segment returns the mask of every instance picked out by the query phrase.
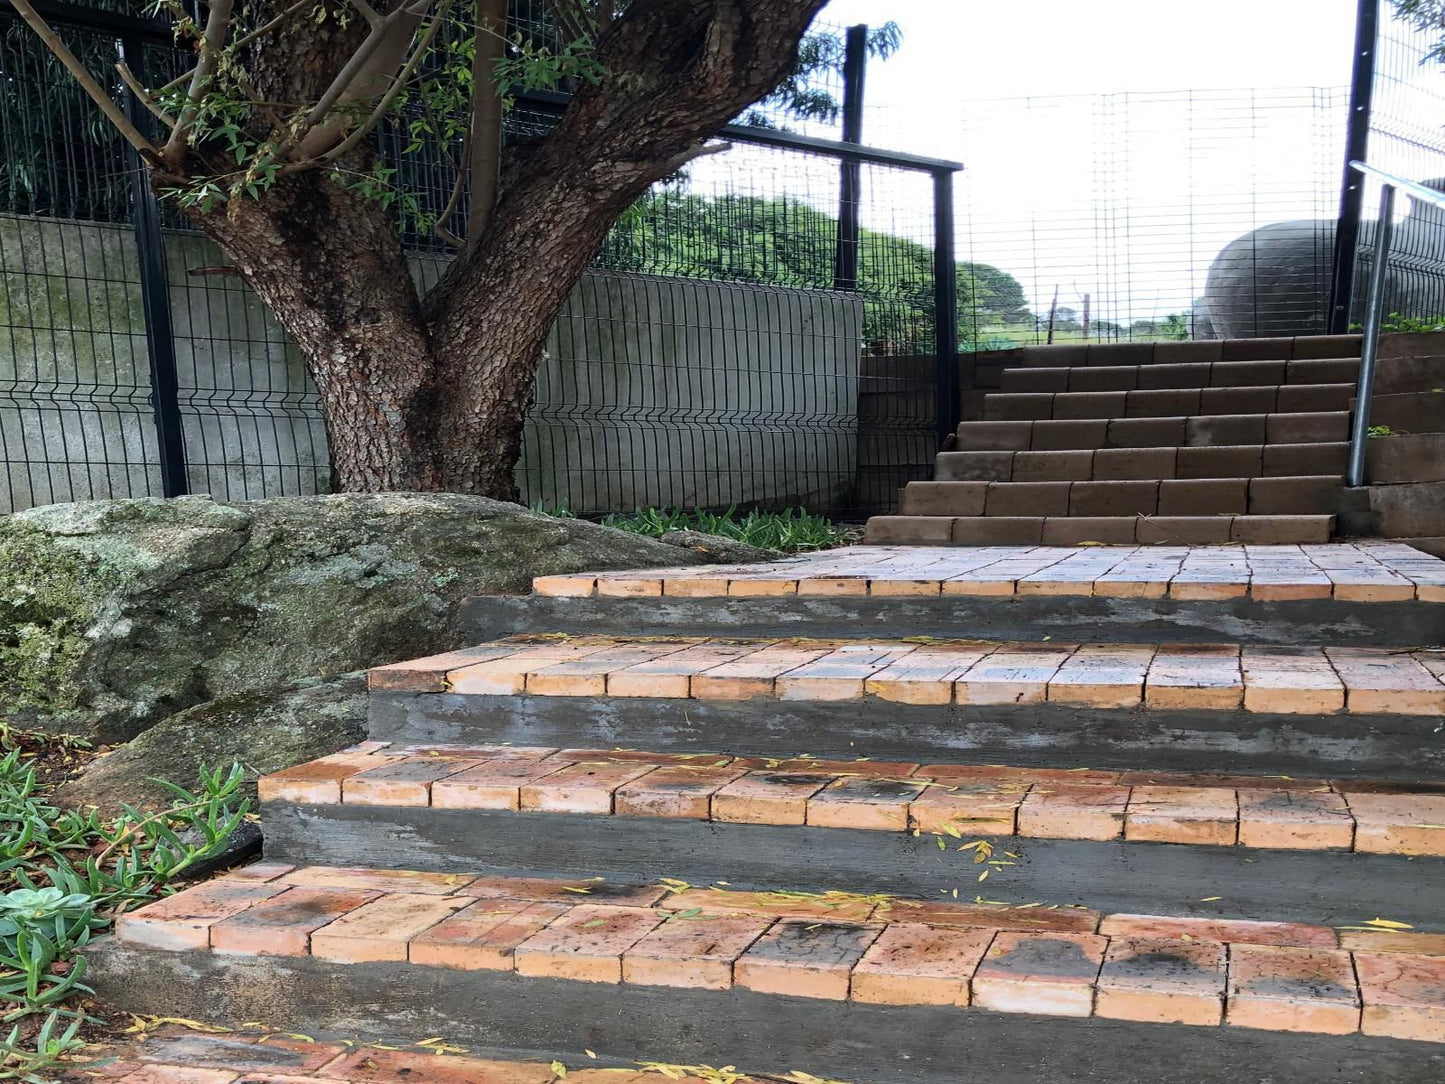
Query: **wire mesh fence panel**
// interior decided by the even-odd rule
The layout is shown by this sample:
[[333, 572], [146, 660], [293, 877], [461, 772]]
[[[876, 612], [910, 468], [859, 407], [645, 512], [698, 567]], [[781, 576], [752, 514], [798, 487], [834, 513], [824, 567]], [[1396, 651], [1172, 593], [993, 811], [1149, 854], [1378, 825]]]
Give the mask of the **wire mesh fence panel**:
[[[122, 144], [103, 123], [74, 82], [14, 17], [0, 17], [0, 142], [7, 166], [0, 174], [0, 368], [0, 512], [60, 501], [159, 494], [159, 462], [152, 419], [146, 335], [133, 233], [128, 223], [130, 179]], [[117, 54], [113, 38], [65, 29], [62, 40], [99, 80], [110, 81]]]
[[1236, 337], [1319, 333], [1327, 317], [1332, 243], [1348, 95], [1342, 87], [1129, 93], [970, 102], [965, 121], [967, 172], [962, 175], [964, 255], [1014, 276], [1027, 294], [1027, 310], [999, 320], [961, 293], [968, 340], [979, 349], [1048, 341]]
[[[1368, 159], [1371, 164], [1385, 171], [1445, 191], [1445, 66], [1430, 54], [1439, 33], [1423, 31], [1400, 19], [1386, 17], [1380, 22], [1370, 120]], [[1445, 318], [1445, 211], [1402, 197], [1397, 203], [1385, 288], [1385, 312], [1402, 319], [1437, 323]], [[1353, 320], [1362, 320], [1364, 289], [1373, 261], [1373, 241], [1378, 215], [1380, 183], [1366, 178], [1363, 217], [1352, 307]]]

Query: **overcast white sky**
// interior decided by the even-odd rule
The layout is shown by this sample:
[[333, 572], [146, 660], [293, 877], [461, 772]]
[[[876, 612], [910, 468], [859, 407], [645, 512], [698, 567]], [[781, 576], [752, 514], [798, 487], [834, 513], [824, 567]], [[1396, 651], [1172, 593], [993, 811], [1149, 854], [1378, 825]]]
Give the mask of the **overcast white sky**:
[[[1025, 4], [984, 3], [979, 0], [833, 0], [821, 17], [835, 24], [898, 22], [904, 33], [903, 47], [893, 59], [869, 66], [865, 142], [966, 162], [958, 229], [976, 260], [998, 264], [1021, 278], [1038, 312], [1058, 285], [1065, 304], [1090, 291], [1096, 313], [1127, 319], [1183, 309], [1202, 291], [1202, 268], [1226, 241], [1270, 220], [1315, 217], [1336, 182], [1342, 148], [1331, 125], [1343, 119], [1343, 107], [1302, 93], [1308, 88], [1345, 88], [1349, 81], [1356, 0], [1216, 0], [1200, 5], [1161, 4], [1156, 0], [1032, 0]], [[1120, 134], [1121, 102], [1107, 103], [1097, 95], [1219, 89], [1301, 88], [1297, 94], [1151, 95], [1129, 104], [1130, 134]], [[1127, 210], [1134, 235], [1126, 244], [1117, 236]], [[1085, 95], [1071, 102], [1019, 100]]]

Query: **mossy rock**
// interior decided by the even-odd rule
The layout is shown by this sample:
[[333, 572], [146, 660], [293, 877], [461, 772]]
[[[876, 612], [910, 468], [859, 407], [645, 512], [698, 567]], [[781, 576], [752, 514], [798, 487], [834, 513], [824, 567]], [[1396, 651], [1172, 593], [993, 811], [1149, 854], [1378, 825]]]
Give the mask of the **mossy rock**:
[[82, 774], [59, 787], [57, 798], [68, 805], [93, 805], [112, 812], [123, 802], [141, 806], [167, 807], [173, 796], [153, 780], [160, 778], [195, 790], [200, 772], [238, 762], [246, 769], [245, 795], [256, 801], [256, 781], [260, 776], [337, 751], [364, 739], [367, 702], [365, 674], [359, 671], [332, 680], [307, 682], [279, 691], [228, 696], [189, 708], [160, 722], [136, 738], [92, 762]]
[[700, 554], [584, 521], [538, 515], [516, 505], [461, 494], [396, 494], [297, 497], [226, 505], [203, 496], [52, 505], [0, 518], [0, 720], [110, 742], [129, 739], [176, 712], [208, 701], [283, 689], [301, 680], [326, 678], [384, 663], [462, 646], [456, 619], [459, 602], [471, 595], [526, 593], [534, 575], [700, 563]]

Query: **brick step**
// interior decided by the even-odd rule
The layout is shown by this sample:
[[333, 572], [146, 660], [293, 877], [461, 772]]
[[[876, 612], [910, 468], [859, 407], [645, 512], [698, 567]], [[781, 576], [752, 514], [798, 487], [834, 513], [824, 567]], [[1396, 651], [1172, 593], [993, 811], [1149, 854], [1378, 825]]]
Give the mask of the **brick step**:
[[[1102, 481], [1148, 479], [1198, 479], [1278, 477], [1329, 474], [1343, 476], [1348, 462], [1348, 442], [1325, 443], [1138, 448], [1086, 449], [1051, 451], [954, 451], [937, 454], [934, 481]], [[1411, 457], [1403, 446], [1388, 457], [1376, 455], [1380, 475], [1407, 470]], [[1390, 438], [1371, 442], [1371, 453], [1376, 452], [1374, 445], [1412, 438]]]
[[[950, 638], [977, 628], [998, 639], [1035, 640], [1048, 636], [1076, 641], [1216, 641], [1224, 634], [1236, 642], [1295, 644], [1306, 627], [1313, 643], [1416, 646], [1445, 640], [1445, 625], [1431, 603], [1445, 602], [1445, 562], [1402, 544], [1379, 541], [1297, 546], [1163, 544], [1162, 528], [1147, 546], [853, 546], [765, 563], [541, 577], [531, 597], [487, 596], [466, 600], [461, 614], [465, 632], [478, 643], [513, 633], [548, 633], [562, 628], [579, 634], [696, 635]], [[1218, 530], [1230, 517], [1204, 517], [1192, 520], [1121, 520], [1116, 524], [1134, 531], [1141, 522], [1191, 531]], [[1045, 519], [1050, 534], [1101, 534], [1117, 521]]]
[[[879, 516], [868, 519], [866, 541], [878, 544], [980, 546], [1047, 544], [1052, 546], [1142, 543], [1150, 544], [1195, 545], [1232, 542], [1275, 545], [1327, 543], [1334, 533], [1335, 516], [1322, 514], [1278, 515], [1221, 514], [1190, 516], [1009, 516], [1000, 514], [993, 516], [955, 517], [942, 516]], [[1010, 485], [1049, 485], [1053, 483], [1002, 483]], [[1103, 485], [1108, 483], [1072, 483], [1076, 485]]]
[[563, 867], [626, 880], [653, 878], [660, 869], [685, 880], [708, 879], [724, 868], [733, 887], [754, 889], [785, 882], [798, 889], [933, 895], [941, 883], [971, 885], [987, 870], [991, 892], [1036, 899], [1084, 901], [1099, 909], [1187, 915], [1205, 895], [1220, 896], [1223, 915], [1334, 924], [1352, 922], [1360, 911], [1385, 912], [1409, 924], [1438, 921], [1445, 908], [1445, 831], [1420, 826], [1445, 821], [1445, 792], [1410, 791], [1405, 784], [942, 764], [769, 758], [506, 746], [368, 745], [262, 778], [260, 788], [268, 859], [303, 865], [401, 864], [434, 871], [533, 875], [541, 852]]
[[[1224, 515], [1266, 517], [1334, 514], [1345, 479], [1339, 475], [1260, 477], [1168, 478], [1086, 481], [940, 481], [907, 483], [902, 493], [900, 516], [1009, 517], [1070, 517], [1125, 518], [1142, 516], [1191, 517]], [[1135, 542], [1132, 524], [1118, 537], [1087, 537], [1095, 542]], [[1065, 458], [1071, 453], [1015, 453]]]
[[1116, 391], [1086, 391], [1010, 393], [989, 393], [984, 396], [982, 420], [1001, 421], [1034, 420], [1080, 420], [1319, 413], [1349, 410], [1356, 385], [1343, 383]]
[[[115, 940], [93, 947], [88, 977], [101, 998], [122, 999], [133, 1011], [201, 1016], [239, 1025], [265, 1007], [271, 1026], [309, 1035], [405, 1029], [407, 1039], [548, 1051], [586, 1046], [614, 1058], [652, 1058], [696, 1064], [747, 1039], [764, 1072], [782, 1072], [808, 1051], [810, 1069], [876, 1080], [956, 1080], [971, 1051], [1015, 1035], [1069, 1050], [1063, 1080], [1149, 1081], [1290, 1079], [1347, 1063], [1368, 1064], [1375, 1079], [1422, 1083], [1438, 1070], [1434, 1044], [1445, 1042], [1445, 960], [1439, 935], [1201, 919], [1184, 920], [1039, 905], [1027, 907], [835, 893], [745, 892], [667, 882], [653, 887], [353, 869], [271, 866], [189, 889], [119, 919]], [[1189, 1059], [1189, 1076], [1170, 1075], [1157, 1059], [1160, 1039], [1169, 1043], [1170, 1060]], [[1041, 1062], [1014, 1040], [1006, 1058], [1037, 1074]], [[1121, 1076], [1120, 1054], [1140, 1059], [1150, 1043], [1154, 1057]], [[1038, 1079], [983, 1064], [990, 1080]], [[1012, 1017], [1021, 1025], [1016, 1034], [998, 1031]], [[1230, 1047], [1243, 1034], [1248, 1055]]]
[[1228, 445], [1291, 445], [1347, 442], [1349, 434], [1348, 410], [1323, 412], [1082, 419], [1052, 419], [960, 422], [957, 432], [957, 451], [1043, 451], [1173, 447], [1177, 448]]
[[[507, 743], [564, 748], [608, 745], [703, 753], [726, 747], [743, 755], [794, 756], [800, 748], [825, 758], [853, 759], [858, 755], [911, 762], [958, 759], [1050, 766], [1331, 775], [1435, 780], [1445, 774], [1445, 753], [1429, 737], [1445, 709], [1445, 652], [1339, 647], [1270, 649], [1224, 644], [1076, 644], [1056, 642], [812, 640], [794, 638], [727, 641], [688, 637], [596, 637], [518, 637], [371, 672], [370, 733], [377, 740], [426, 745]], [[838, 727], [839, 710], [847, 711], [849, 727]]]
[[[731, 1052], [705, 1028], [683, 1036], [676, 1027], [662, 1031], [677, 1053], [692, 1050], [691, 1066], [660, 1061], [655, 1049], [646, 1057], [616, 1058], [607, 1052], [616, 1035], [636, 1049], [647, 1044], [607, 1019], [594, 1043], [603, 1050], [580, 1049], [522, 1053], [495, 1050], [495, 1035], [485, 1051], [457, 1046], [434, 1035], [414, 1044], [398, 1038], [394, 1021], [374, 1020], [389, 1028], [364, 1034], [344, 1025], [328, 1041], [273, 1032], [254, 1022], [229, 1031], [213, 1024], [163, 1025], [133, 1042], [93, 1043], [70, 1062], [84, 1066], [97, 1059], [116, 1059], [101, 1068], [76, 1068], [60, 1073], [63, 1084], [91, 1084], [103, 1078], [138, 1084], [552, 1084], [775, 1084], [780, 1081], [816, 1084], [820, 1070], [847, 1066], [852, 1036], [807, 1028], [804, 1033], [814, 1044], [784, 1071], [780, 1054], [793, 1052], [800, 1036], [787, 1034], [774, 1069], [749, 1075], [733, 1067], [759, 1063], [756, 1045], [782, 1029], [766, 1019]], [[1288, 1066], [1313, 1037], [1238, 1029], [1145, 1026], [1121, 1028], [1120, 1051], [1102, 1048], [1083, 1059], [1087, 1072], [1104, 1072], [1117, 1084], [1182, 1084], [1166, 1069], [1141, 1072], [1160, 1033], [1182, 1037], [1182, 1048], [1171, 1042], [1171, 1052], [1221, 1063], [1188, 1078], [1188, 1084], [1235, 1084], [1250, 1071]], [[968, 1014], [969, 1033], [994, 1044], [969, 1058], [992, 1084], [1031, 1084], [1035, 1078], [1020, 1074], [1017, 1040], [1025, 1023], [1041, 1034], [1091, 1027], [1065, 1018], [1025, 1021], [1017, 1014]], [[1403, 1065], [1423, 1049], [1416, 1043], [1354, 1037], [1345, 1040], [1356, 1060], [1384, 1053], [1385, 1065]], [[1072, 1049], [1069, 1064], [1046, 1050], [1027, 1053], [1030, 1066], [1044, 1066], [1059, 1081], [1080, 1080], [1081, 1053]], [[872, 1080], [959, 1081], [926, 1050], [922, 1068], [903, 1077], [883, 1071]], [[877, 1015], [907, 1013], [913, 1026], [926, 1014], [941, 1031], [952, 1010], [940, 1008], [876, 1008]], [[895, 1035], [886, 1049], [900, 1061], [912, 1062], [912, 1035], [906, 1045]], [[875, 1007], [842, 1005], [835, 1009], [855, 1021]], [[1068, 1036], [1048, 1034], [1053, 1050], [1062, 1049]], [[746, 1002], [746, 994], [736, 993], [728, 1000]], [[1264, 1047], [1257, 1056], [1249, 1051], [1256, 1042]]]
[[[638, 1062], [585, 1054], [582, 1050], [558, 1051], [551, 1059], [492, 1051], [482, 1058], [442, 1042], [399, 1044], [374, 1034], [346, 1032], [331, 1042], [275, 1032], [255, 1022], [235, 1029], [208, 1026], [197, 1021], [193, 1028], [166, 1024], [131, 1042], [99, 1043], [87, 1046], [81, 1057], [85, 1064], [110, 1059], [101, 1069], [77, 1069], [60, 1076], [64, 1084], [92, 1084], [101, 1078], [124, 1084], [353, 1084], [604, 1084], [653, 1084], [669, 1078], [680, 1084], [710, 1084], [708, 1079], [686, 1072], [686, 1067], [643, 1073]], [[768, 1084], [761, 1078], [729, 1073], [731, 1084]]]
[[1169, 389], [1239, 388], [1252, 386], [1281, 385], [1356, 384], [1358, 375], [1359, 358], [1330, 358], [1293, 360], [1168, 363], [1133, 365], [1071, 367], [1025, 367], [1006, 369], [1001, 373], [1000, 390], [1006, 393], [1108, 392]]
[[1314, 336], [1172, 342], [1043, 344], [1002, 351], [989, 352], [988, 356], [1012, 365], [1032, 367], [1088, 367], [1210, 363], [1223, 362], [1359, 358], [1361, 338], [1358, 334], [1333, 336]]

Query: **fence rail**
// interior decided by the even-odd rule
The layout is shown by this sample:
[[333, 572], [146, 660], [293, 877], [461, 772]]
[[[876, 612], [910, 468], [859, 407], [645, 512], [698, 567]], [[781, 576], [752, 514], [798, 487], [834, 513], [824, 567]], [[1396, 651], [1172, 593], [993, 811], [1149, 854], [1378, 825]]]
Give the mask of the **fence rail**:
[[[525, 498], [592, 515], [648, 504], [778, 506], [799, 503], [849, 519], [890, 508], [902, 482], [928, 476], [940, 429], [951, 428], [957, 408], [955, 265], [950, 197], [955, 163], [740, 123], [721, 133], [733, 149], [693, 162], [683, 176], [659, 185], [622, 217], [553, 329], [517, 474]], [[14, 169], [0, 185], [0, 263], [7, 295], [0, 328], [0, 511], [63, 500], [207, 491], [227, 500], [323, 491], [328, 484], [324, 423], [298, 352], [247, 288], [232, 276], [203, 274], [227, 260], [150, 191], [138, 163], [19, 20], [0, 7], [0, 140]], [[149, 20], [53, 0], [35, 3], [104, 85], [112, 85], [118, 49], [144, 82], [177, 64], [168, 28]], [[403, 140], [381, 133], [381, 152], [438, 208], [454, 180], [438, 156], [403, 152]], [[514, 135], [542, 133], [567, 104], [562, 94], [525, 94], [509, 119]], [[433, 282], [447, 258], [423, 231], [407, 226], [418, 283]], [[855, 110], [857, 92], [830, 86]]]

